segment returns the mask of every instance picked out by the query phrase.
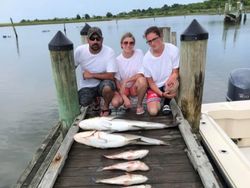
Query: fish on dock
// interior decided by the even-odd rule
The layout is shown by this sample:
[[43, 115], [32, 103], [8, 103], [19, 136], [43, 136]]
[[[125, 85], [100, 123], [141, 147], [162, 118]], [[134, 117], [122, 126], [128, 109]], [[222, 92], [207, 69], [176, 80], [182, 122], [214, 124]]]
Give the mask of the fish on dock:
[[168, 125], [163, 123], [159, 123], [143, 121], [139, 121], [122, 119], [117, 119], [117, 118], [113, 116], [108, 116], [110, 117], [96, 117], [83, 120], [79, 123], [79, 127], [84, 130], [96, 130], [114, 132], [120, 132], [138, 130], [146, 130], [159, 129], [163, 129], [178, 126], [174, 124]]
[[152, 186], [148, 184], [144, 185], [137, 185], [131, 186], [121, 187], [124, 188], [151, 188]]
[[119, 163], [105, 167], [102, 168], [101, 171], [108, 170], [122, 170], [127, 172], [140, 171], [148, 171], [149, 169], [149, 168], [145, 163], [138, 160], [134, 161], [132, 161]]
[[116, 148], [131, 144], [142, 145], [168, 145], [166, 142], [156, 139], [141, 136], [137, 135], [127, 134], [115, 133], [109, 133], [101, 131], [84, 131], [86, 132], [81, 132], [74, 135], [74, 140], [79, 143], [94, 147], [103, 149], [110, 148]]
[[109, 155], [105, 155], [103, 156], [109, 159], [119, 159], [130, 160], [141, 159], [145, 157], [149, 152], [149, 150], [143, 149], [139, 150], [131, 150], [120, 153]]
[[143, 183], [147, 181], [148, 179], [147, 177], [142, 175], [136, 174], [129, 174], [127, 173], [126, 175], [122, 175], [117, 177], [105, 179], [96, 180], [96, 183], [112, 184], [121, 185], [125, 185], [125, 186], [129, 185], [133, 185]]

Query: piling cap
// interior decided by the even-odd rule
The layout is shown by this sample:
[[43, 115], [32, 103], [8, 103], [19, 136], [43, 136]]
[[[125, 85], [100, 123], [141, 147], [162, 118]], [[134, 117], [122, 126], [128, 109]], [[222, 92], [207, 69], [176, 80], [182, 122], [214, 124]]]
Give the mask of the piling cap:
[[208, 38], [208, 32], [198, 23], [196, 19], [194, 19], [185, 31], [181, 34], [181, 39], [179, 40], [184, 41], [190, 41], [203, 40], [207, 40]]
[[73, 43], [60, 31], [59, 30], [50, 42], [48, 46], [49, 46], [49, 50], [53, 51], [57, 51], [72, 50], [73, 48]]
[[85, 24], [81, 31], [80, 30], [80, 35], [87, 35], [88, 31], [89, 30], [91, 26], [89, 24], [85, 23]]

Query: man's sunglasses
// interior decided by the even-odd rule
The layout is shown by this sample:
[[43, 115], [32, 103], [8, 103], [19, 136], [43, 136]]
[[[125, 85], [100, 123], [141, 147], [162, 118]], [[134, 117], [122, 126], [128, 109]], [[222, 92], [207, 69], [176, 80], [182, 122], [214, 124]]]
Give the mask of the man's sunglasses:
[[102, 38], [98, 37], [90, 37], [89, 40], [94, 41], [96, 40], [98, 42], [102, 40]]
[[156, 37], [150, 40], [146, 41], [147, 44], [150, 44], [160, 38], [161, 37]]

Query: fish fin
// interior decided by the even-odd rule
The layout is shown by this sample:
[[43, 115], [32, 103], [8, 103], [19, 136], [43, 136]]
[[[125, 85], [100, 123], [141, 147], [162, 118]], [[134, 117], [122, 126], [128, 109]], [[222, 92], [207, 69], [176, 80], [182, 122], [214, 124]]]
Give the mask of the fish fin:
[[91, 177], [92, 181], [96, 183], [100, 183], [100, 179], [97, 179], [93, 177]]
[[[132, 143], [134, 144], [143, 145], [170, 145], [164, 141], [150, 138], [142, 137], [138, 137], [140, 138], [136, 138], [135, 141], [134, 139]], [[158, 142], [153, 142], [156, 140]]]
[[139, 125], [131, 125], [131, 127], [139, 128], [143, 130], [143, 129], [147, 129], [143, 126]]

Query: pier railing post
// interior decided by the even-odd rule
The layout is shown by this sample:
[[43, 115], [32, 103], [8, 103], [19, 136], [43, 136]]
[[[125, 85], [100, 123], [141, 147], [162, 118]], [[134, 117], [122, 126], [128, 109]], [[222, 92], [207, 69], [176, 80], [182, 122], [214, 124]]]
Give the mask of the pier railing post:
[[159, 29], [160, 29], [163, 36], [163, 40], [164, 42], [168, 42], [169, 43], [170, 42], [171, 32], [171, 28], [169, 27], [159, 27]]
[[80, 32], [82, 44], [88, 43], [87, 42], [87, 35], [88, 31], [91, 26], [89, 24], [85, 23], [84, 27], [82, 28]]
[[74, 62], [73, 53], [73, 43], [68, 39], [64, 35], [61, 31], [58, 31], [54, 38], [50, 41], [49, 46], [53, 75], [55, 83], [57, 94], [59, 110], [59, 118], [62, 123], [63, 127], [63, 133], [65, 134], [73, 122], [75, 117], [80, 113], [80, 108], [78, 100], [77, 86], [76, 79]]
[[178, 105], [180, 106], [184, 116], [193, 128], [193, 132], [197, 132], [199, 129], [201, 110], [202, 99], [204, 82], [205, 72], [206, 57], [207, 45], [208, 34], [196, 20], [193, 20], [192, 22], [184, 32], [181, 36], [180, 62], [180, 83], [178, 101]]

